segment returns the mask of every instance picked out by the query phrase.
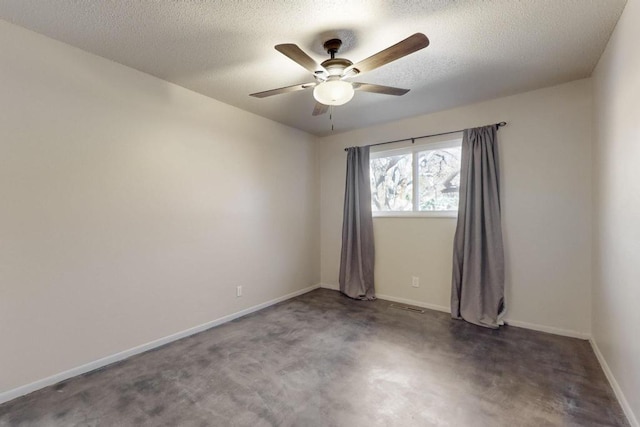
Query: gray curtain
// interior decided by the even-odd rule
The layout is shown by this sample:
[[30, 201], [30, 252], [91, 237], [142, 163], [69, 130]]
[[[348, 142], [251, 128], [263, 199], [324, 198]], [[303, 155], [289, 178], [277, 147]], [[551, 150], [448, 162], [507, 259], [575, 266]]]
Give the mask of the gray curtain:
[[343, 221], [341, 258], [339, 278], [340, 291], [351, 298], [362, 299], [375, 299], [374, 282], [374, 248], [369, 165], [369, 147], [353, 147], [348, 149]]
[[462, 144], [459, 210], [454, 242], [452, 292], [451, 297], [451, 312], [453, 318], [462, 319], [474, 324], [491, 328], [498, 328], [504, 309], [504, 260], [499, 189], [499, 165], [497, 139], [497, 125], [489, 126], [465, 130]]

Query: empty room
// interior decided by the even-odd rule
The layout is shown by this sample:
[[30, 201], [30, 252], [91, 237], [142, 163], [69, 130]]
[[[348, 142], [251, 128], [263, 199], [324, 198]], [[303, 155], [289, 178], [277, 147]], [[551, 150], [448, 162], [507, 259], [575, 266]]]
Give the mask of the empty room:
[[0, 426], [640, 426], [640, 82], [640, 0], [236, 1], [192, 0], [0, 0]]

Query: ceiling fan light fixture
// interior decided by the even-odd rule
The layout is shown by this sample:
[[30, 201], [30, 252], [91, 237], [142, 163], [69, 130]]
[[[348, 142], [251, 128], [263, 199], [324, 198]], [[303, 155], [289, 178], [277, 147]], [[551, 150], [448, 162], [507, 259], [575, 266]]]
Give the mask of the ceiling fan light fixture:
[[353, 97], [355, 92], [351, 83], [337, 79], [330, 79], [315, 86], [313, 93], [314, 98], [320, 103], [326, 105], [338, 106], [348, 103]]

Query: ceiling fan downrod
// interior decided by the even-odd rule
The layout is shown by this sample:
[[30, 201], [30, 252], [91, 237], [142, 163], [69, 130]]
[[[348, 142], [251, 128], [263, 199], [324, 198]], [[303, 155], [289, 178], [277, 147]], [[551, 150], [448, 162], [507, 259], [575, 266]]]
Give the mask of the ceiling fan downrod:
[[324, 48], [326, 52], [330, 55], [331, 59], [335, 59], [335, 55], [339, 50], [343, 42], [339, 39], [331, 39], [326, 41], [323, 45]]

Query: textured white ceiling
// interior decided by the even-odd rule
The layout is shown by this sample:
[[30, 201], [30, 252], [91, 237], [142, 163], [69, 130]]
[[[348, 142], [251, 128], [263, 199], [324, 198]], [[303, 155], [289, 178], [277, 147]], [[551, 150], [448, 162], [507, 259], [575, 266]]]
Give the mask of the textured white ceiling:
[[275, 50], [274, 44], [295, 43], [320, 62], [328, 57], [321, 47], [323, 41], [336, 35], [344, 37], [346, 47], [337, 55], [357, 62], [417, 32], [424, 32], [432, 42], [428, 48], [356, 78], [360, 81], [412, 89], [406, 96], [398, 97], [358, 92], [353, 101], [334, 110], [333, 121], [338, 132], [516, 93], [589, 76], [605, 46], [627, 0], [424, 0], [420, 1], [380, 0], [253, 0], [249, 1], [193, 0], [0, 0], [0, 18], [172, 82], [248, 111], [318, 135], [331, 134], [329, 115], [311, 117], [314, 101], [310, 90], [259, 99], [247, 96], [252, 93], [313, 80], [308, 72]]

